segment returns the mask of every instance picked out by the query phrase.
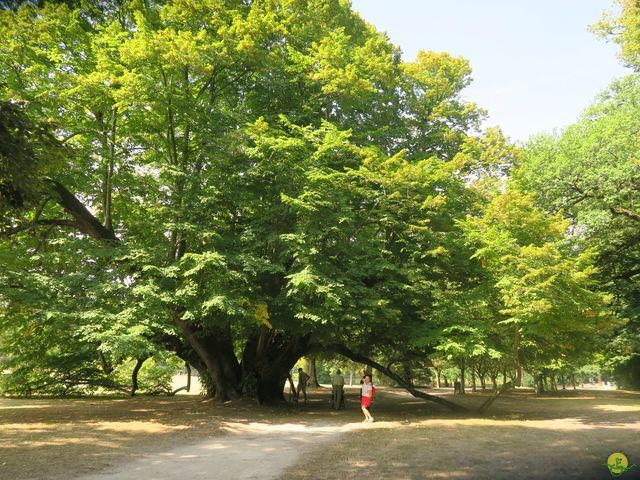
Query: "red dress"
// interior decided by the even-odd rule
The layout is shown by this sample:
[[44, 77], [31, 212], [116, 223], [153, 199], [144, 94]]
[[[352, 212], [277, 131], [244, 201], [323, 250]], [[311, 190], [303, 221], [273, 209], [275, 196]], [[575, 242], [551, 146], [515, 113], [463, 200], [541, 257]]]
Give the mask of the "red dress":
[[[371, 404], [372, 398], [375, 393], [375, 391], [373, 385], [369, 384], [370, 386], [368, 389], [365, 385], [367, 384], [363, 384], [363, 390], [361, 398], [361, 406], [366, 407], [368, 408]], [[365, 396], [364, 394], [364, 390], [368, 390], [369, 391], [366, 393], [370, 393], [370, 396]]]

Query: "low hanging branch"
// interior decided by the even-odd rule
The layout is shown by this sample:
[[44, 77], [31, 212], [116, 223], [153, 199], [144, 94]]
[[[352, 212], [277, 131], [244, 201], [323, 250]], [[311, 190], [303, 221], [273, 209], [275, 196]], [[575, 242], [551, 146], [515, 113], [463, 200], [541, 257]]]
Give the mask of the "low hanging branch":
[[171, 392], [171, 395], [175, 395], [179, 392], [184, 390], [185, 391], [190, 392], [191, 386], [191, 367], [188, 361], [185, 361], [185, 366], [187, 373], [187, 384], [184, 386], [176, 389]]
[[478, 413], [483, 414], [489, 408], [498, 397], [508, 390], [512, 389], [513, 385], [510, 381], [501, 386], [494, 395], [490, 397], [478, 408]]
[[330, 348], [335, 352], [356, 362], [363, 363], [376, 369], [395, 381], [401, 386], [411, 393], [414, 397], [421, 398], [437, 403], [453, 411], [462, 412], [468, 412], [467, 408], [461, 405], [449, 401], [439, 396], [428, 394], [416, 389], [413, 384], [392, 371], [371, 359], [355, 352], [343, 345], [335, 345]]

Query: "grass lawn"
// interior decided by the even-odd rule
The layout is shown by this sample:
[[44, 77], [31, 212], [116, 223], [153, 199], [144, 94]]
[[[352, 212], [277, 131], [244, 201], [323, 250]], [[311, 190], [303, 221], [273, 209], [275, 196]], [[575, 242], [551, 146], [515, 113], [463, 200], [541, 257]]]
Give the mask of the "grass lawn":
[[[287, 470], [284, 476], [285, 480], [382, 478], [389, 479], [546, 479], [604, 479], [612, 478], [604, 464], [611, 452], [624, 452], [638, 467], [619, 477], [628, 480], [640, 478], [640, 393], [601, 391], [565, 391], [552, 395], [536, 396], [531, 393], [517, 393], [499, 398], [484, 416], [454, 416], [398, 390], [384, 392], [372, 411], [376, 421], [365, 428], [344, 433], [334, 444], [321, 447]], [[483, 398], [476, 394], [464, 397], [448, 397], [470, 405], [479, 404]]]
[[[538, 397], [522, 392], [500, 398], [484, 416], [453, 414], [435, 404], [416, 399], [400, 390], [382, 388], [372, 410], [377, 422], [362, 426], [356, 388], [347, 391], [347, 411], [334, 412], [329, 408], [329, 389], [310, 390], [309, 403], [295, 408], [264, 408], [251, 403], [222, 405], [205, 402], [195, 396], [121, 398], [33, 399], [0, 399], [0, 479], [60, 479], [103, 470], [133, 460], [151, 452], [158, 452], [225, 435], [232, 426], [252, 422], [276, 426], [281, 424], [324, 425], [341, 432], [335, 436], [335, 441], [315, 444], [283, 475], [286, 480], [326, 478], [377, 478], [402, 479], [447, 478], [478, 479], [487, 478], [566, 478], [611, 478], [604, 464], [609, 454], [615, 451], [625, 452], [632, 463], [640, 464], [640, 395], [629, 392], [569, 391], [562, 395]], [[477, 394], [450, 398], [470, 406], [479, 405], [486, 397]], [[624, 474], [621, 479], [640, 478], [640, 468]], [[439, 392], [450, 396], [450, 391]]]
[[174, 397], [88, 398], [65, 399], [61, 398], [21, 399], [0, 398], [0, 479], [68, 479], [80, 474], [99, 471], [120, 463], [136, 459], [146, 453], [174, 448], [181, 445], [223, 435], [225, 423], [254, 421], [265, 422], [284, 421], [293, 414], [287, 409], [260, 408], [250, 403], [230, 406], [203, 402], [200, 396], [176, 396]]

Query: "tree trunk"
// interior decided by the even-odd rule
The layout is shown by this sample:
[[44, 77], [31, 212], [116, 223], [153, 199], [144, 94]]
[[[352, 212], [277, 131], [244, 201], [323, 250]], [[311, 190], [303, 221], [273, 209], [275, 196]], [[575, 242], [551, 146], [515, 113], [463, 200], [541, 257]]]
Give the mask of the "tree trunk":
[[474, 394], [477, 390], [476, 385], [476, 371], [473, 365], [473, 364], [470, 366], [471, 370], [471, 381], [472, 391]]
[[47, 180], [52, 189], [56, 201], [64, 210], [72, 216], [79, 231], [92, 237], [101, 240], [119, 241], [113, 231], [103, 226], [81, 202], [59, 182], [49, 179]]
[[112, 365], [108, 362], [103, 353], [101, 350], [98, 350], [98, 353], [103, 371], [105, 375], [109, 375], [114, 369]]
[[465, 380], [466, 382], [465, 375], [465, 362], [463, 359], [460, 364], [461, 382], [460, 390], [460, 394], [463, 395], [465, 394]]
[[497, 383], [497, 379], [498, 375], [496, 373], [495, 375], [491, 375], [492, 387], [493, 391], [496, 392], [497, 392], [498, 388]]
[[291, 370], [297, 361], [309, 351], [309, 335], [302, 336], [270, 330], [265, 327], [260, 327], [253, 336], [249, 338], [244, 348], [241, 367], [243, 377], [255, 377], [256, 385], [255, 395], [260, 404], [284, 402], [284, 385]]
[[515, 384], [516, 387], [521, 387], [523, 380], [523, 374], [521, 365], [520, 360], [520, 349], [519, 351], [520, 343], [520, 331], [518, 326], [516, 324], [514, 335], [514, 357], [516, 369], [516, 373]]
[[316, 357], [314, 355], [306, 357], [305, 362], [305, 368], [310, 377], [309, 382], [309, 386], [314, 387], [318, 387], [320, 386], [317, 379], [316, 362]]
[[180, 387], [174, 390], [171, 394], [174, 395], [183, 390], [190, 392], [191, 386], [191, 367], [188, 361], [185, 361], [185, 366], [187, 373], [187, 382], [186, 386]]
[[441, 369], [439, 368], [436, 369], [436, 388], [441, 388]]
[[409, 362], [405, 362], [402, 366], [403, 372], [403, 376], [408, 383], [412, 383], [413, 377], [411, 366]]
[[115, 162], [115, 149], [117, 116], [117, 110], [114, 106], [111, 110], [107, 125], [100, 114], [100, 120], [103, 130], [101, 133], [103, 166], [104, 170], [103, 175], [102, 195], [103, 223], [108, 230], [113, 230], [112, 223], [112, 198], [113, 178]]
[[143, 364], [149, 357], [143, 357], [138, 359], [136, 364], [132, 372], [132, 380], [131, 385], [130, 396], [135, 396], [136, 392], [138, 388], [138, 374]]
[[[240, 395], [237, 360], [233, 352], [233, 346], [229, 339], [224, 339], [220, 342], [212, 336], [205, 338], [189, 324], [181, 318], [179, 312], [173, 312], [171, 316], [185, 338], [201, 360], [211, 381], [214, 392], [214, 399], [220, 401], [238, 399]], [[228, 346], [224, 340], [229, 340]], [[217, 350], [219, 346], [223, 347]]]

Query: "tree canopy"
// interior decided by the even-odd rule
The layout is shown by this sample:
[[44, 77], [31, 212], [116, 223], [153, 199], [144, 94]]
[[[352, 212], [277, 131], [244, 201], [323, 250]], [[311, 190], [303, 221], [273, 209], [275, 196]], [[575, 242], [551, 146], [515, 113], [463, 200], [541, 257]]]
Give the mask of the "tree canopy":
[[[202, 373], [209, 394], [220, 400], [251, 396], [261, 401], [280, 400], [288, 372], [301, 357], [316, 352], [335, 352], [376, 366], [413, 392], [411, 365], [439, 355], [465, 368], [526, 369], [540, 374], [559, 364], [575, 368], [591, 361], [598, 338], [621, 324], [610, 310], [606, 286], [593, 280], [600, 248], [577, 241], [566, 217], [533, 181], [546, 177], [536, 170], [536, 153], [558, 148], [555, 141], [524, 151], [510, 143], [497, 128], [480, 128], [486, 112], [460, 95], [472, 79], [468, 60], [424, 50], [411, 62], [402, 61], [400, 50], [342, 0], [175, 0], [163, 2], [81, 0], [62, 3], [30, 2], [0, 11], [0, 95], [0, 213], [0, 346], [6, 371], [3, 389], [19, 393], [46, 391], [49, 377], [68, 384], [117, 388], [116, 367], [172, 351]], [[628, 205], [613, 202], [610, 208], [627, 209]], [[517, 179], [506, 179], [517, 168]]]

